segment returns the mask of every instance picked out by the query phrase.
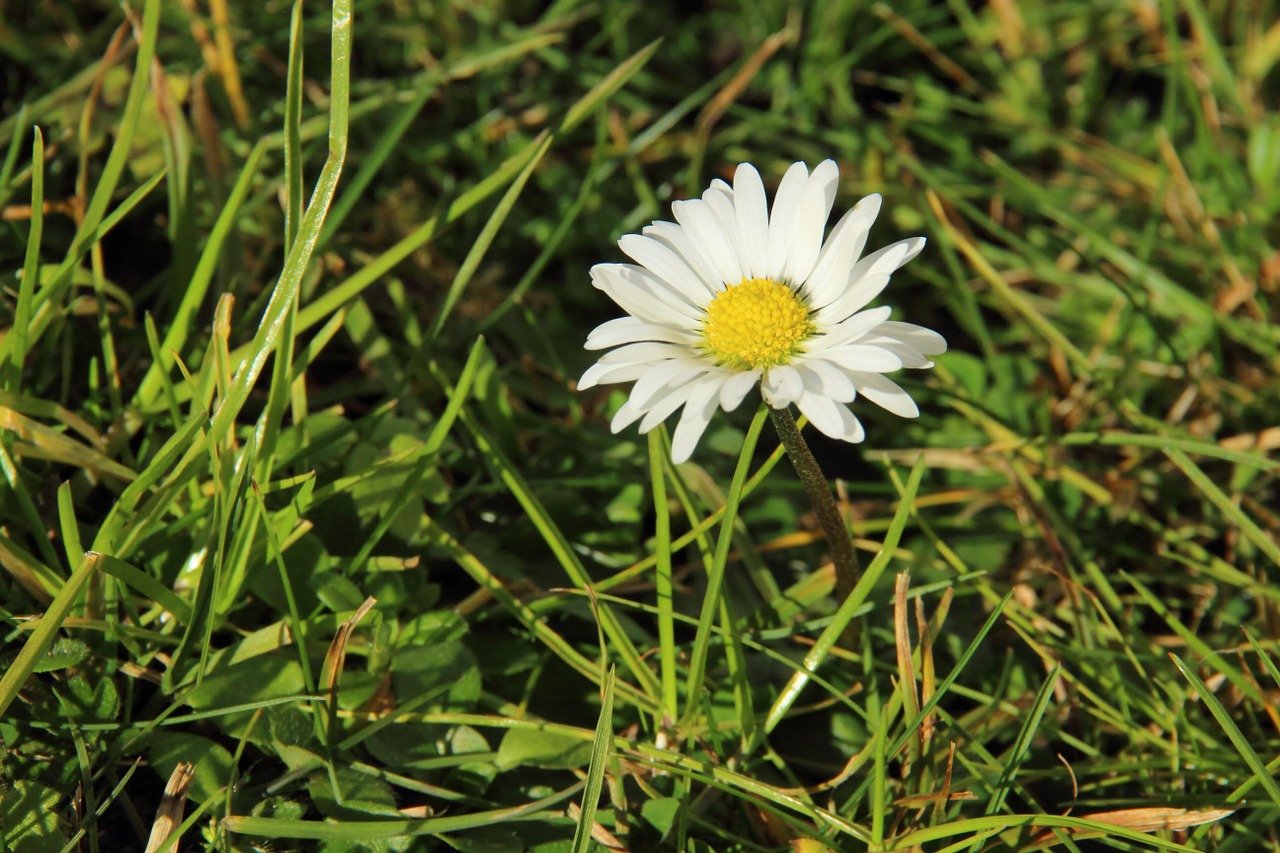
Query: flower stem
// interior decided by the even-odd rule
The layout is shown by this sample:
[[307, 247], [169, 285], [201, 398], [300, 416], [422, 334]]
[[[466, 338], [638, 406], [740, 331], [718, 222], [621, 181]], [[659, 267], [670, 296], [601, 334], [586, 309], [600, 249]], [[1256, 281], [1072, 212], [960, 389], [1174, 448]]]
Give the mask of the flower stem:
[[775, 409], [770, 407], [769, 412], [782, 444], [803, 484], [825, 535], [835, 568], [835, 586], [838, 599], [844, 601], [854, 589], [861, 571], [851, 536], [832, 494], [827, 480], [804, 439], [789, 409]]

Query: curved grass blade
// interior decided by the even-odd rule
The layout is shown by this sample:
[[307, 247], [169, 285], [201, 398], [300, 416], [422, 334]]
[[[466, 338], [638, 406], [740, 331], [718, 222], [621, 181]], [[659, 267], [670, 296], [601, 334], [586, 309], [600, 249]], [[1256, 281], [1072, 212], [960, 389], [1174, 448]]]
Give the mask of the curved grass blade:
[[875, 584], [888, 565], [909, 519], [924, 469], [923, 456], [914, 465], [899, 501], [898, 508], [887, 531], [880, 551], [868, 566], [852, 592], [845, 600], [814, 646], [805, 656], [802, 669], [794, 673], [771, 707], [760, 730], [761, 736], [768, 734], [780, 723], [854, 616], [869, 596]]
[[20, 392], [22, 369], [27, 350], [27, 332], [30, 321], [33, 294], [39, 277], [40, 261], [39, 251], [43, 233], [44, 179], [44, 140], [40, 127], [35, 127], [34, 132], [32, 160], [31, 203], [30, 229], [11, 334], [14, 339], [13, 348], [8, 351], [0, 386], [14, 395]]
[[[520, 504], [574, 585], [585, 590], [591, 584], [590, 577], [565, 536], [517, 469], [464, 407], [460, 414], [461, 420], [471, 434], [481, 455], [497, 480], [503, 483]], [[641, 689], [649, 696], [656, 697], [660, 689], [656, 678], [642, 659], [634, 644], [611, 609], [602, 606], [598, 611], [601, 627]]]
[[686, 708], [682, 719], [687, 722], [700, 708], [713, 620], [718, 609], [719, 599], [734, 533], [734, 528], [754, 450], [768, 415], [768, 404], [762, 403], [748, 429], [728, 492], [715, 554], [712, 561], [699, 617], [697, 630], [691, 651], [686, 691]]
[[89, 578], [98, 570], [101, 557], [98, 553], [90, 551], [85, 553], [78, 566], [57, 594], [13, 662], [0, 679], [0, 719], [31, 674], [38, 660], [52, 644], [55, 635], [73, 607], [81, 589]]
[[345, 162], [348, 138], [350, 106], [350, 72], [352, 52], [352, 0], [335, 0], [332, 13], [330, 106], [329, 117], [329, 152], [299, 227], [299, 231], [265, 310], [257, 332], [237, 370], [232, 384], [212, 418], [210, 436], [212, 443], [219, 444], [231, 428], [272, 352], [277, 348], [282, 328], [293, 309], [298, 290], [308, 265]]
[[[1253, 774], [1253, 780], [1260, 784], [1275, 804], [1280, 807], [1280, 786], [1231, 716], [1214, 694], [1194, 672], [1176, 654], [1170, 653], [1170, 657], [1175, 665], [1192, 686], [1206, 707], [1214, 717]], [[1238, 798], [1246, 792], [1245, 786], [1241, 786], [1231, 795]]]
[[463, 815], [423, 819], [352, 821], [334, 822], [318, 820], [298, 820], [235, 815], [225, 818], [221, 824], [227, 831], [237, 834], [263, 836], [269, 838], [313, 839], [337, 842], [344, 841], [369, 841], [392, 838], [436, 835], [511, 822], [548, 819], [551, 815], [546, 809], [571, 797], [584, 788], [585, 783], [578, 783], [566, 789], [517, 807], [485, 811]]

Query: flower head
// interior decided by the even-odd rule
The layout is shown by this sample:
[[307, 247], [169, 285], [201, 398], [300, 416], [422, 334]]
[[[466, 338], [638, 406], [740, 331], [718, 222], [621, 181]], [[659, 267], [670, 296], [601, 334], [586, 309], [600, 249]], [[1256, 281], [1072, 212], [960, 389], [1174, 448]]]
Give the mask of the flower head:
[[738, 165], [732, 185], [717, 179], [700, 198], [672, 203], [676, 223], [659, 221], [620, 239], [620, 247], [636, 264], [598, 264], [591, 269], [592, 281], [630, 315], [599, 325], [584, 344], [588, 350], [610, 349], [581, 376], [580, 390], [597, 384], [634, 382], [629, 398], [611, 422], [615, 433], [638, 420], [645, 433], [683, 406], [673, 440], [673, 459], [687, 460], [717, 407], [732, 412], [757, 384], [765, 401], [776, 409], [795, 404], [823, 434], [854, 443], [864, 440], [864, 429], [847, 405], [860, 395], [901, 417], [916, 417], [919, 411], [910, 396], [884, 374], [902, 368], [931, 368], [929, 357], [946, 351], [946, 341], [931, 329], [889, 320], [890, 307], [865, 308], [888, 284], [891, 274], [921, 251], [925, 238], [909, 238], [860, 258], [881, 203], [879, 195], [865, 197], [822, 239], [837, 188], [837, 164], [827, 159], [810, 173], [804, 163], [794, 163], [784, 175], [770, 211], [760, 176], [751, 164]]

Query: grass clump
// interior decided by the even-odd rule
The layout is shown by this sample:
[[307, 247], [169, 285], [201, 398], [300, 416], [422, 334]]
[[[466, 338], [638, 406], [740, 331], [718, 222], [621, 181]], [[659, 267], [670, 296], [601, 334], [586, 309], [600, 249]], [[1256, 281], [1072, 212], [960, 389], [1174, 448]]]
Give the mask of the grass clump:
[[[71, 10], [35, 3], [1, 29], [0, 210], [0, 607], [6, 628], [0, 684], [0, 831], [11, 850], [274, 850], [1279, 850], [1277, 606], [1280, 383], [1276, 39], [1264, 20], [1230, 4], [709, 4], [557, 3], [111, 4], [90, 0]], [[671, 466], [666, 434], [608, 433], [621, 391], [572, 388], [591, 358], [580, 343], [613, 310], [588, 283], [592, 263], [622, 260], [613, 244], [746, 160], [775, 182], [790, 161], [841, 163], [840, 204], [872, 191], [886, 196], [877, 240], [925, 233], [930, 245], [888, 292], [907, 319], [944, 331], [951, 349], [911, 390], [924, 416], [908, 423], [859, 408], [870, 437], [860, 448], [812, 441], [865, 558], [860, 584], [842, 601], [804, 493], [758, 411], [716, 418], [692, 463]]]

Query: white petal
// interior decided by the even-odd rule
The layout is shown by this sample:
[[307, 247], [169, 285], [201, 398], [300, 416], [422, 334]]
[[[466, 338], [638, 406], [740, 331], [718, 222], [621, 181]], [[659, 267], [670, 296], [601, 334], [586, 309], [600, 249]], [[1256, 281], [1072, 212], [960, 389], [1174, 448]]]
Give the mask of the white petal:
[[798, 408], [820, 432], [832, 438], [846, 440], [846, 421], [840, 412], [849, 412], [844, 406], [821, 394], [803, 393], [796, 402]]
[[796, 162], [788, 169], [781, 182], [770, 213], [767, 263], [763, 277], [780, 278], [784, 275], [790, 246], [796, 229], [808, 179], [808, 171], [804, 162]]
[[838, 180], [838, 168], [833, 160], [825, 160], [817, 166], [809, 177], [800, 204], [795, 229], [791, 236], [783, 279], [797, 285], [805, 281], [810, 274], [819, 255]]
[[718, 406], [718, 399], [723, 380], [714, 376], [701, 381], [690, 394], [679, 422], [672, 438], [672, 461], [678, 464], [687, 460], [690, 456]]
[[885, 372], [900, 369], [903, 363], [895, 354], [882, 347], [859, 344], [854, 344], [830, 349], [823, 352], [822, 357], [847, 370], [869, 372]]
[[647, 410], [656, 396], [665, 388], [675, 386], [692, 380], [711, 369], [711, 365], [704, 361], [696, 359], [673, 359], [651, 367], [644, 375], [638, 379], [632, 389], [629, 402], [641, 410]]
[[633, 381], [638, 379], [651, 369], [651, 365], [644, 363], [625, 364], [619, 365], [602, 364], [598, 362], [587, 369], [577, 383], [578, 390], [585, 390], [599, 384], [610, 384]]
[[797, 404], [801, 410], [818, 429], [830, 437], [853, 443], [859, 443], [865, 439], [865, 431], [861, 423], [845, 405], [817, 395], [805, 395]]
[[903, 368], [921, 369], [934, 367], [934, 362], [914, 348], [894, 339], [878, 336], [872, 336], [861, 339], [858, 343], [879, 347], [897, 356], [901, 360]]
[[715, 291], [669, 246], [650, 237], [636, 234], [627, 234], [618, 241], [623, 252], [669, 285], [692, 306], [702, 309]]
[[769, 369], [763, 376], [761, 387], [762, 394], [770, 406], [778, 409], [785, 408], [794, 402], [804, 390], [803, 380], [795, 369], [787, 365], [779, 365]]
[[687, 357], [690, 353], [689, 348], [674, 344], [651, 342], [639, 342], [625, 345], [605, 353], [599, 359], [600, 364], [619, 364], [642, 363], [651, 364], [665, 359]]
[[700, 198], [673, 203], [672, 210], [677, 220], [693, 243], [705, 256], [722, 282], [736, 284], [743, 278], [742, 268], [734, 252], [733, 244], [720, 225], [719, 221], [709, 204]]
[[860, 443], [865, 439], [866, 435], [863, 426], [859, 420], [847, 407], [840, 405], [839, 410], [844, 426], [844, 435], [842, 440], [852, 443]]
[[849, 274], [849, 283], [844, 292], [819, 312], [819, 320], [826, 322], [838, 322], [860, 310], [880, 293], [888, 283], [891, 274], [919, 253], [925, 245], [925, 237], [916, 237], [894, 243], [857, 262]]
[[592, 267], [591, 274], [593, 284], [603, 291], [628, 313], [650, 322], [666, 324], [680, 328], [693, 329], [701, 322], [701, 312], [689, 305], [667, 285], [640, 267], [622, 264], [599, 264]]
[[917, 349], [925, 355], [937, 355], [946, 352], [947, 344], [942, 335], [930, 329], [913, 324], [898, 322], [887, 322], [879, 329], [878, 333], [895, 338]]
[[825, 329], [824, 334], [807, 345], [810, 351], [820, 352], [830, 348], [851, 343], [868, 334], [880, 335], [885, 322], [892, 312], [891, 306], [881, 306], [856, 314], [835, 325]]
[[813, 270], [806, 281], [804, 289], [812, 305], [821, 308], [836, 300], [848, 287], [852, 270], [866, 242], [871, 227], [881, 207], [881, 197], [876, 193], [864, 198], [841, 218], [826, 241]]
[[752, 277], [763, 277], [767, 275], [769, 232], [768, 209], [764, 187], [758, 172], [750, 163], [742, 163], [735, 170], [733, 199], [739, 236], [744, 253], [744, 266]]
[[628, 403], [624, 403], [618, 410], [611, 421], [610, 427], [613, 434], [616, 434], [628, 426], [641, 416], [644, 413], [633, 407]]
[[795, 368], [801, 375], [807, 393], [818, 393], [840, 402], [847, 403], [856, 399], [856, 385], [845, 372], [832, 363], [820, 358], [807, 358], [803, 362], [796, 364]]
[[655, 341], [687, 345], [691, 347], [697, 344], [699, 338], [696, 334], [662, 324], [649, 323], [632, 316], [625, 316], [601, 324], [588, 335], [584, 348], [588, 350], [599, 350], [634, 342]]
[[886, 274], [863, 276], [851, 284], [842, 295], [833, 302], [815, 313], [815, 319], [820, 323], [834, 324], [842, 322], [857, 313], [880, 294], [889, 283], [891, 277]]
[[918, 255], [926, 245], [926, 237], [913, 237], [889, 245], [860, 260], [855, 266], [852, 272], [853, 277], [875, 274], [890, 274]]
[[810, 182], [819, 184], [822, 188], [823, 196], [822, 206], [826, 212], [824, 216], [823, 227], [825, 231], [826, 220], [829, 216], [834, 203], [838, 187], [839, 167], [834, 160], [829, 158], [819, 163], [810, 175]]
[[913, 368], [932, 368], [933, 362], [926, 356], [941, 354], [947, 350], [946, 340], [936, 332], [923, 327], [897, 322], [885, 322], [859, 342], [871, 345], [880, 346], [897, 355], [903, 362], [904, 367]]
[[724, 283], [715, 266], [694, 242], [684, 228], [674, 222], [656, 221], [642, 229], [643, 235], [659, 241], [674, 251], [690, 266], [711, 292], [718, 292], [724, 289]]
[[854, 372], [853, 379], [863, 396], [890, 412], [904, 418], [916, 418], [919, 414], [918, 407], [907, 393], [893, 381], [877, 373]]
[[642, 434], [648, 432], [668, 417], [687, 400], [692, 386], [688, 385], [684, 385], [673, 388], [669, 388], [663, 393], [654, 398], [650, 408], [645, 412], [638, 429]]
[[720, 388], [720, 406], [727, 412], [734, 411], [740, 405], [747, 394], [758, 384], [762, 371], [758, 369], [731, 375]]
[[716, 179], [702, 197], [708, 207], [714, 214], [721, 230], [729, 241], [733, 255], [736, 260], [741, 277], [751, 277], [748, 254], [744, 248], [738, 226], [732, 190], [724, 181]]

